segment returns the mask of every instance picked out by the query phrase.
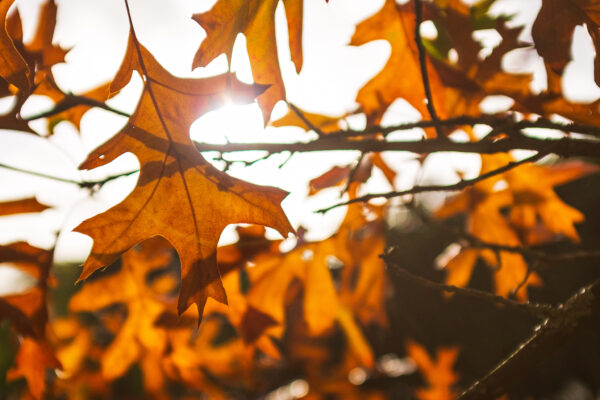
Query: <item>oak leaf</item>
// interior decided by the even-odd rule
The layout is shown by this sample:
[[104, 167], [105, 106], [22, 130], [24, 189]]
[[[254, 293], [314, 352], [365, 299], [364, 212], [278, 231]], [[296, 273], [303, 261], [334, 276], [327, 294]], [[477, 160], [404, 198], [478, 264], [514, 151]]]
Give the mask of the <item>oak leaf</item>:
[[553, 187], [579, 178], [588, 174], [598, 172], [597, 166], [580, 162], [571, 162], [550, 166], [543, 166], [532, 164], [526, 164], [506, 174], [506, 179], [514, 198], [514, 203], [511, 207], [509, 217], [512, 224], [523, 231], [527, 242], [531, 244], [538, 244], [539, 240], [532, 233], [539, 220], [545, 229], [553, 235], [563, 235], [574, 242], [579, 242], [579, 236], [573, 224], [583, 222], [585, 217], [580, 211], [564, 203], [555, 192]]
[[425, 389], [418, 389], [416, 392], [416, 397], [421, 400], [451, 400], [455, 398], [457, 394], [452, 388], [458, 379], [457, 373], [453, 370], [459, 351], [457, 347], [444, 347], [438, 349], [435, 359], [432, 359], [425, 348], [416, 342], [410, 341], [406, 344], [407, 350], [407, 355], [412, 358], [420, 372], [428, 383], [429, 387]]
[[133, 363], [151, 354], [160, 355], [165, 351], [167, 343], [166, 331], [154, 324], [156, 318], [168, 308], [168, 304], [160, 296], [165, 296], [172, 291], [174, 284], [160, 289], [148, 284], [148, 275], [152, 272], [166, 267], [171, 260], [171, 247], [161, 236], [148, 240], [123, 254], [121, 270], [117, 273], [84, 283], [82, 289], [71, 298], [69, 305], [70, 311], [98, 311], [111, 305], [122, 304], [127, 307], [127, 318], [116, 333], [116, 337], [103, 354], [101, 360], [102, 374], [108, 380], [112, 380], [124, 374]]
[[51, 348], [48, 343], [42, 340], [36, 340], [29, 337], [24, 337], [21, 343], [16, 358], [16, 365], [7, 374], [7, 380], [13, 380], [23, 376], [26, 380], [28, 389], [36, 399], [41, 399], [45, 391], [46, 387], [45, 379], [46, 373], [46, 369], [53, 368], [61, 368], [60, 362], [56, 358]]
[[283, 235], [293, 231], [279, 204], [288, 193], [276, 188], [255, 185], [231, 177], [215, 168], [200, 155], [189, 137], [189, 128], [192, 122], [203, 113], [224, 103], [227, 88], [242, 100], [250, 100], [260, 91], [260, 87], [242, 84], [231, 75], [223, 75], [205, 79], [184, 79], [174, 77], [160, 65], [148, 51], [131, 35], [123, 63], [111, 86], [111, 91], [119, 90], [128, 82], [133, 72], [138, 71], [146, 81], [138, 106], [125, 127], [113, 138], [92, 152], [79, 168], [86, 169], [102, 166], [128, 151], [138, 156], [141, 166], [139, 179], [132, 193], [118, 205], [78, 226], [76, 231], [89, 235], [95, 240], [92, 251], [85, 263], [80, 279], [84, 279], [96, 270], [113, 262], [120, 254], [144, 239], [158, 235], [165, 237], [177, 249], [181, 262], [182, 283], [178, 306], [179, 314], [196, 302], [200, 316], [208, 296], [226, 303], [226, 295], [221, 283], [216, 262], [216, 249], [219, 236], [226, 225], [233, 223], [251, 223], [270, 226], [276, 229]]
[[[483, 180], [468, 188], [458, 195], [448, 200], [436, 213], [436, 217], [445, 218], [463, 212], [467, 213], [467, 232], [484, 242], [494, 244], [517, 247], [522, 245], [519, 236], [502, 213], [501, 209], [510, 205], [514, 199], [509, 191], [495, 191], [496, 184], [502, 179], [501, 173], [493, 177]], [[527, 300], [526, 287], [540, 284], [539, 277], [534, 273], [528, 274], [528, 266], [521, 254], [505, 251], [495, 252], [489, 249], [465, 249], [448, 261], [445, 267], [447, 272], [446, 283], [462, 287], [467, 285], [476, 262], [479, 257], [483, 258], [489, 266], [494, 266], [494, 276], [495, 292], [503, 297], [511, 294], [513, 290], [520, 288], [515, 295], [521, 300]], [[481, 174], [494, 170], [512, 161], [511, 157], [505, 154], [482, 156]]]
[[[88, 104], [69, 104], [69, 99], [49, 75], [37, 87], [34, 94], [43, 95], [51, 98], [57, 105], [66, 107], [66, 109], [47, 117], [47, 127], [49, 134], [53, 134], [55, 126], [62, 121], [68, 121], [72, 123], [79, 132], [81, 121], [85, 113], [90, 110], [93, 106]], [[82, 97], [100, 102], [106, 101], [109, 97], [109, 83], [105, 83], [81, 94]]]
[[[545, 64], [556, 73], [562, 75], [564, 69], [571, 58], [571, 44], [575, 27], [579, 25], [585, 25], [590, 35], [597, 53], [600, 49], [600, 11], [596, 2], [592, 0], [544, 0], [532, 28], [532, 37], [537, 51], [544, 59]], [[595, 56], [594, 75], [596, 83], [600, 85], [600, 58]]]
[[0, 320], [8, 319], [17, 333], [21, 336], [21, 343], [16, 358], [16, 364], [7, 375], [7, 379], [11, 380], [22, 377], [26, 379], [29, 391], [37, 399], [41, 398], [45, 390], [45, 373], [47, 368], [61, 368], [60, 364], [46, 340], [46, 330], [48, 319], [48, 313], [46, 304], [47, 288], [53, 257], [53, 251], [34, 247], [24, 242], [19, 242], [4, 246], [0, 246], [0, 263], [9, 263], [37, 279], [36, 285], [24, 292], [0, 297]]
[[12, 215], [17, 214], [37, 212], [43, 211], [50, 207], [39, 202], [33, 196], [32, 198], [28, 198], [10, 201], [0, 202], [0, 216]]
[[52, 265], [53, 255], [52, 251], [34, 247], [24, 242], [17, 242], [9, 245], [0, 246], [0, 263], [8, 263], [32, 276], [38, 281], [35, 286], [21, 293], [0, 296], [0, 320], [5, 318], [9, 320], [20, 334], [37, 338], [45, 337], [45, 331], [48, 318], [46, 303], [47, 287], [50, 276], [50, 270]]
[[[393, 0], [386, 0], [382, 8], [374, 15], [358, 24], [349, 45], [359, 46], [375, 40], [385, 39], [391, 44], [391, 54], [386, 64], [378, 74], [359, 90], [355, 101], [360, 104], [369, 121], [378, 123], [386, 109], [398, 98], [403, 98], [425, 117], [429, 115], [424, 100], [426, 98], [422, 80], [418, 52], [414, 39], [415, 21], [412, 1], [400, 6]], [[427, 69], [432, 88], [434, 104], [444, 104], [442, 94], [439, 90], [440, 84], [435, 70], [429, 65]]]
[[[262, 111], [265, 123], [270, 119], [271, 112], [275, 104], [280, 100], [285, 99], [285, 89], [280, 71], [275, 34], [275, 11], [280, 0], [249, 1], [243, 0], [220, 0], [207, 12], [193, 15], [193, 19], [205, 29], [207, 35], [201, 44], [195, 56], [192, 68], [203, 67], [219, 55], [225, 53], [230, 62], [234, 43], [239, 33], [243, 33], [246, 37], [248, 53], [254, 82], [271, 86], [257, 98]], [[303, 61], [302, 48], [303, 0], [282, 0], [286, 13], [291, 57], [298, 73], [301, 69]]]
[[[23, 43], [23, 33], [20, 14], [16, 9], [6, 20], [6, 31], [18, 55], [22, 58], [26, 65], [28, 87], [20, 87], [16, 84], [17, 90], [11, 88], [3, 78], [0, 82], [0, 96], [16, 95], [16, 101], [7, 114], [0, 116], [0, 126], [5, 129], [12, 129], [26, 132], [35, 133], [21, 117], [20, 112], [21, 108], [29, 97], [34, 84], [39, 85], [46, 81], [53, 81], [53, 76], [50, 68], [54, 65], [63, 62], [68, 51], [52, 43], [54, 32], [56, 26], [57, 6], [53, 0], [48, 0], [40, 6], [38, 24], [33, 39], [27, 43]], [[8, 80], [7, 76], [0, 69], [0, 76]], [[41, 94], [40, 89], [38, 85], [35, 94]]]
[[[340, 128], [340, 123], [345, 116], [344, 115], [336, 116], [329, 116], [321, 114], [311, 113], [298, 108], [304, 118], [306, 118], [313, 126], [317, 128], [323, 133], [327, 133], [339, 130]], [[298, 127], [307, 130], [311, 129], [303, 119], [294, 110], [289, 109], [287, 113], [282, 117], [276, 120], [269, 122], [269, 126], [277, 127], [292, 126]]]
[[0, 19], [3, 25], [0, 31], [0, 58], [3, 62], [0, 62], [0, 75], [10, 83], [17, 87], [21, 91], [27, 92], [31, 89], [32, 81], [31, 72], [27, 64], [15, 46], [6, 28], [6, 19], [10, 8], [15, 0], [5, 0], [0, 3]]

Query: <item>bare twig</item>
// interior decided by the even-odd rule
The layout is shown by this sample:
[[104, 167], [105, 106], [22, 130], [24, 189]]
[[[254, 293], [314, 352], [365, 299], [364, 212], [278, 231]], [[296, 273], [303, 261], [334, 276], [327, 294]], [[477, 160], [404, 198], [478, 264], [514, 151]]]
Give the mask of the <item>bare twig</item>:
[[116, 175], [110, 176], [101, 180], [91, 181], [79, 181], [71, 179], [56, 176], [12, 166], [6, 164], [0, 163], [0, 168], [2, 168], [26, 174], [52, 180], [76, 185], [82, 188], [92, 188], [96, 186], [101, 187], [110, 181], [137, 173], [140, 170], [134, 170], [122, 173]]
[[327, 134], [329, 138], [341, 136], [346, 137], [361, 136], [374, 133], [380, 133], [386, 135], [392, 132], [407, 130], [418, 128], [425, 128], [438, 126], [443, 127], [454, 127], [463, 125], [467, 125], [471, 126], [480, 124], [494, 127], [498, 126], [502, 126], [509, 130], [530, 128], [534, 128], [558, 130], [565, 132], [573, 132], [595, 136], [600, 136], [600, 128], [594, 126], [575, 123], [567, 123], [551, 121], [543, 118], [540, 118], [534, 121], [528, 120], [517, 121], [510, 115], [499, 116], [493, 115], [483, 115], [478, 117], [462, 116], [445, 119], [433, 120], [425, 120], [386, 126], [371, 125], [361, 130], [353, 130], [349, 129], [334, 131]]
[[315, 212], [324, 213], [338, 207], [359, 202], [365, 202], [377, 198], [383, 198], [387, 199], [402, 196], [435, 191], [458, 191], [494, 176], [498, 175], [523, 164], [536, 161], [547, 155], [548, 151], [541, 151], [533, 156], [532, 156], [519, 161], [511, 162], [500, 168], [493, 170], [471, 179], [463, 179], [454, 184], [448, 185], [433, 185], [415, 186], [410, 189], [399, 191], [394, 191], [382, 193], [374, 193], [365, 195], [318, 210]]
[[[514, 300], [479, 290], [470, 288], [464, 288], [432, 281], [412, 273], [392, 262], [386, 261], [391, 270], [396, 274], [402, 277], [410, 280], [422, 286], [441, 291], [478, 299], [484, 301], [509, 307], [523, 311], [537, 318], [546, 318], [554, 314], [555, 310], [551, 305], [534, 303], [521, 303]], [[388, 258], [386, 255], [384, 258]]]
[[422, 80], [426, 98], [426, 106], [430, 116], [433, 121], [437, 136], [440, 139], [445, 139], [446, 137], [438, 123], [439, 119], [434, 104], [427, 69], [426, 51], [423, 44], [420, 30], [422, 19], [422, 5], [421, 0], [414, 0], [415, 16], [415, 30], [414, 32], [417, 49]]
[[522, 343], [510, 354], [482, 378], [476, 381], [465, 391], [459, 396], [458, 400], [484, 400], [497, 398], [510, 389], [510, 386], [519, 383], [528, 376], [531, 370], [558, 348], [582, 325], [598, 317], [600, 306], [600, 279], [593, 283], [580, 289], [565, 302], [554, 309], [554, 315], [545, 320], [534, 329], [534, 333]]
[[361, 166], [361, 164], [364, 159], [366, 155], [366, 153], [362, 152], [361, 153], [358, 158], [355, 165], [352, 167], [348, 174], [347, 181], [343, 189], [340, 193], [340, 197], [349, 190], [351, 184], [355, 176], [357, 171]]
[[551, 147], [551, 153], [565, 157], [600, 157], [600, 141], [566, 137], [559, 139], [543, 139], [521, 135], [503, 138], [493, 141], [465, 142], [457, 142], [444, 139], [431, 139], [416, 141], [395, 141], [391, 142], [379, 140], [356, 140], [333, 138], [328, 136], [310, 142], [300, 143], [231, 143], [223, 145], [196, 143], [196, 147], [201, 151], [233, 152], [262, 150], [271, 153], [277, 153], [285, 151], [296, 152], [310, 152], [340, 150], [353, 150], [365, 152], [398, 151], [405, 151], [422, 154], [438, 152], [455, 152], [489, 154], [499, 153], [519, 149], [523, 150], [544, 151]]
[[130, 114], [117, 109], [115, 109], [103, 102], [83, 96], [67, 93], [64, 98], [57, 103], [55, 105], [52, 109], [27, 117], [21, 118], [25, 121], [30, 121], [55, 115], [74, 107], [81, 105], [84, 105], [92, 107], [97, 107], [122, 116], [130, 117]]
[[310, 121], [298, 107], [293, 104], [289, 102], [287, 103], [290, 108], [306, 125], [309, 129], [314, 131], [317, 135], [321, 137], [325, 135], [323, 131]]
[[514, 246], [506, 245], [484, 241], [475, 236], [461, 230], [456, 229], [433, 219], [428, 215], [412, 205], [409, 201], [405, 206], [410, 208], [417, 217], [426, 224], [448, 231], [451, 235], [455, 236], [459, 240], [463, 240], [467, 242], [466, 247], [477, 249], [488, 249], [497, 252], [504, 252], [517, 253], [537, 264], [530, 268], [533, 270], [538, 270], [543, 266], [540, 264], [557, 264], [565, 262], [569, 262], [592, 258], [600, 258], [600, 250], [579, 250], [562, 252], [553, 254], [545, 251], [523, 246]]

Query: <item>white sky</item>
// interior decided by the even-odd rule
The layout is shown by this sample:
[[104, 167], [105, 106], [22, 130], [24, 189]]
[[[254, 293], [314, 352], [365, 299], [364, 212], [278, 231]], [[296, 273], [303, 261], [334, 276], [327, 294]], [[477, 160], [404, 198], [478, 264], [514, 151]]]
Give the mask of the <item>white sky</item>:
[[[347, 46], [357, 23], [380, 8], [384, 0], [309, 0], [305, 0], [304, 43], [304, 64], [302, 72], [297, 76], [290, 60], [285, 19], [281, 3], [277, 11], [277, 29], [281, 65], [289, 100], [308, 111], [330, 114], [340, 114], [355, 108], [354, 98], [358, 89], [382, 68], [391, 52], [386, 41], [373, 42], [360, 47]], [[134, 186], [137, 176], [122, 179], [108, 184], [93, 197], [76, 186], [0, 169], [0, 200], [36, 195], [39, 200], [55, 207], [40, 214], [0, 218], [0, 244], [22, 239], [43, 247], [52, 246], [55, 232], [60, 232], [56, 254], [57, 261], [83, 261], [93, 243], [89, 237], [69, 231], [83, 220], [108, 208], [122, 200]], [[58, 0], [59, 11], [57, 31], [53, 40], [71, 50], [64, 63], [53, 68], [58, 83], [66, 91], [81, 92], [110, 80], [118, 68], [127, 42], [128, 24], [123, 0]], [[95, 108], [83, 117], [80, 136], [68, 122], [59, 124], [53, 137], [48, 139], [12, 132], [3, 132], [0, 136], [0, 162], [11, 165], [71, 179], [98, 179], [138, 167], [137, 159], [128, 153], [109, 165], [89, 172], [78, 172], [77, 166], [91, 150], [118, 132], [127, 119]], [[238, 164], [229, 170], [232, 175], [255, 183], [277, 186], [291, 192], [283, 203], [284, 210], [295, 227], [302, 225], [309, 228], [309, 239], [323, 238], [334, 232], [345, 211], [342, 207], [321, 216], [313, 210], [339, 201], [339, 189], [326, 190], [313, 198], [306, 199], [306, 183], [335, 165], [343, 165], [356, 159], [358, 152], [335, 152], [326, 154], [312, 153], [295, 155], [282, 169], [277, 168], [288, 154], [277, 155], [244, 169]], [[210, 9], [215, 0], [130, 0], [132, 15], [138, 38], [170, 72], [178, 76], [203, 77], [227, 71], [225, 56], [219, 57], [206, 68], [190, 71], [191, 61], [205, 33], [190, 15]], [[267, 141], [275, 142], [305, 140], [315, 137], [297, 128], [263, 129], [260, 111], [256, 104], [208, 113], [192, 125], [191, 135], [195, 139], [214, 143]], [[566, 93], [574, 98], [591, 101], [600, 96], [600, 90], [593, 82], [593, 47], [587, 31], [577, 28], [574, 49], [575, 62], [568, 66]], [[445, 154], [433, 156], [424, 173], [426, 179], [455, 180], [455, 170], [476, 172], [477, 156]], [[405, 188], [413, 185], [417, 164], [409, 161], [411, 154], [388, 153], [383, 156], [399, 173], [396, 188]], [[540, 1], [501, 0], [495, 9], [519, 11], [518, 20], [531, 21], [541, 5]], [[252, 82], [244, 39], [241, 35], [235, 45], [232, 67], [242, 81]], [[129, 86], [109, 103], [116, 108], [131, 112], [141, 89], [141, 80], [135, 77]], [[16, 0], [23, 19], [26, 40], [32, 36], [40, 0]], [[535, 87], [544, 88], [543, 64], [538, 60], [523, 66], [523, 54], [507, 57], [511, 71], [536, 71]], [[418, 119], [419, 115], [402, 101], [397, 101], [386, 114], [383, 123], [395, 123]], [[32, 114], [52, 107], [50, 100], [37, 98], [27, 103], [22, 115]], [[363, 191], [385, 191], [391, 189], [377, 171]], [[280, 102], [274, 112], [274, 118], [285, 112], [286, 107]], [[235, 238], [230, 228], [221, 241], [232, 242]], [[38, 121], [33, 127], [44, 130], [44, 122]], [[354, 122], [358, 128], [365, 123], [359, 118]], [[531, 40], [526, 32], [523, 39]]]

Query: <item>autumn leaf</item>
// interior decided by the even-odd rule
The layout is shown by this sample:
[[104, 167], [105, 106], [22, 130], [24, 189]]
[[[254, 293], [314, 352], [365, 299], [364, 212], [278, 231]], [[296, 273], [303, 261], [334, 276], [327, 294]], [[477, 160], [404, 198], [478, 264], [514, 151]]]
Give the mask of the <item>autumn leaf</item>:
[[[63, 121], [70, 121], [79, 131], [82, 118], [85, 113], [90, 110], [93, 106], [88, 104], [74, 104], [64, 110], [56, 113], [47, 118], [47, 126], [49, 134], [53, 134], [55, 126]], [[57, 85], [51, 77], [46, 77], [37, 87], [34, 94], [43, 95], [51, 98], [57, 105], [64, 104], [65, 107], [69, 105], [67, 96], [63, 92]], [[105, 83], [81, 94], [85, 98], [99, 102], [103, 102], [109, 98], [109, 83]]]
[[44, 78], [46, 73], [50, 73], [50, 67], [56, 64], [64, 62], [64, 59], [69, 50], [65, 50], [59, 46], [52, 43], [56, 25], [57, 13], [57, 7], [54, 0], [47, 0], [40, 8], [40, 14], [39, 21], [36, 32], [31, 42], [25, 44], [25, 50], [23, 54], [31, 69], [35, 71], [35, 77], [34, 82], [37, 84]]
[[[509, 190], [496, 191], [495, 186], [502, 178], [501, 173], [493, 177], [481, 181], [466, 189], [460, 194], [450, 199], [440, 208], [436, 212], [436, 217], [443, 218], [463, 212], [467, 213], [467, 232], [486, 243], [517, 247], [522, 245], [520, 238], [501, 211], [502, 208], [509, 206], [513, 198]], [[540, 285], [540, 280], [536, 273], [528, 273], [528, 266], [521, 254], [501, 250], [497, 252], [487, 249], [464, 249], [449, 260], [444, 267], [447, 272], [446, 283], [462, 287], [467, 285], [476, 262], [479, 257], [483, 258], [489, 266], [493, 267], [494, 286], [495, 293], [505, 297], [511, 294], [513, 290], [519, 288], [516, 297], [524, 302], [527, 298], [526, 288], [531, 285]], [[511, 157], [505, 154], [482, 156], [481, 174], [494, 170], [512, 161]]]
[[37, 212], [43, 211], [49, 207], [43, 204], [38, 202], [36, 198], [32, 197], [33, 198], [28, 198], [17, 200], [0, 202], [0, 216], [12, 215], [17, 214]]
[[284, 236], [293, 230], [279, 205], [287, 193], [277, 188], [254, 185], [231, 177], [216, 169], [201, 156], [189, 137], [189, 125], [203, 113], [223, 103], [228, 87], [239, 100], [250, 100], [260, 91], [260, 87], [241, 84], [231, 74], [204, 79], [182, 79], [171, 76], [132, 35], [121, 67], [111, 86], [111, 91], [119, 90], [128, 82], [133, 72], [138, 71], [146, 81], [138, 106], [125, 127], [113, 138], [92, 152], [81, 165], [80, 169], [90, 169], [105, 165], [126, 152], [133, 152], [140, 160], [141, 170], [137, 185], [129, 196], [119, 204], [105, 212], [82, 223], [75, 230], [93, 237], [94, 243], [91, 254], [86, 261], [80, 279], [85, 279], [94, 271], [111, 263], [122, 253], [144, 239], [158, 235], [165, 237], [177, 250], [181, 261], [182, 284], [177, 311], [181, 313], [193, 303], [197, 305], [200, 316], [208, 296], [226, 303], [226, 295], [220, 280], [216, 260], [216, 249], [219, 236], [226, 225], [233, 223], [251, 223], [270, 226], [278, 230]]
[[254, 373], [259, 369], [255, 362], [253, 348], [247, 347], [240, 338], [230, 338], [221, 342], [216, 341], [225, 323], [222, 318], [208, 317], [202, 322], [197, 335], [191, 335], [189, 329], [177, 329], [169, 331], [169, 335], [173, 348], [165, 360], [165, 369], [168, 375], [186, 383], [190, 387], [201, 391], [215, 399], [225, 399], [230, 398], [224, 388], [240, 386], [252, 388], [260, 384], [257, 380], [253, 379]]
[[81, 290], [71, 298], [69, 309], [75, 312], [97, 311], [115, 304], [124, 304], [127, 308], [127, 318], [118, 331], [114, 340], [102, 356], [101, 361], [103, 376], [108, 380], [112, 380], [124, 374], [133, 363], [142, 359], [150, 353], [160, 356], [165, 350], [167, 343], [166, 331], [154, 325], [155, 319], [168, 308], [168, 303], [161, 301], [160, 296], [165, 296], [173, 289], [174, 283], [159, 291], [148, 284], [148, 273], [167, 267], [171, 257], [171, 247], [164, 239], [157, 237], [146, 241], [123, 255], [122, 267], [119, 272], [90, 282], [85, 282]]
[[[322, 133], [329, 133], [340, 129], [340, 123], [345, 116], [344, 115], [336, 116], [330, 116], [308, 112], [298, 108], [298, 110], [313, 126], [318, 128]], [[298, 127], [307, 130], [311, 129], [301, 117], [295, 111], [290, 108], [284, 116], [276, 120], [269, 122], [269, 126], [277, 127], [292, 126]]]
[[[436, 27], [448, 42], [448, 47], [442, 57], [433, 57], [431, 61], [443, 86], [443, 103], [439, 105], [441, 117], [448, 117], [464, 115], [478, 116], [482, 114], [480, 106], [482, 100], [488, 95], [506, 95], [518, 101], [530, 93], [529, 85], [533, 77], [527, 73], [509, 73], [503, 70], [502, 62], [504, 55], [510, 51], [525, 46], [518, 41], [523, 27], [508, 27], [504, 18], [498, 18], [493, 26], [503, 40], [484, 58], [480, 57], [481, 45], [472, 38], [475, 33], [473, 17], [473, 13], [485, 11], [490, 7], [490, 2], [482, 2], [466, 10], [464, 4], [457, 2], [450, 2], [443, 8], [432, 5], [428, 7]], [[450, 49], [454, 49], [458, 59], [454, 62], [448, 56]]]
[[[600, 14], [596, 2], [589, 0], [570, 0], [566, 1], [554, 0], [544, 0], [532, 28], [532, 37], [537, 51], [544, 59], [546, 65], [556, 73], [562, 75], [564, 69], [571, 58], [571, 44], [575, 27], [579, 25], [586, 25], [597, 53], [600, 48], [600, 35], [598, 31], [600, 27]], [[600, 85], [600, 59], [595, 56], [594, 75], [596, 83]]]
[[[294, 282], [301, 282], [303, 287], [303, 315], [310, 335], [321, 335], [332, 329], [337, 322], [349, 340], [349, 350], [354, 353], [364, 366], [371, 367], [374, 362], [371, 350], [363, 335], [358, 323], [385, 325], [386, 319], [382, 314], [385, 291], [385, 275], [383, 263], [378, 256], [383, 252], [384, 244], [381, 228], [381, 213], [370, 224], [363, 212], [363, 206], [355, 204], [350, 206], [337, 234], [323, 241], [303, 243], [288, 253], [259, 255], [252, 260], [253, 266], [247, 270], [250, 278], [250, 288], [247, 294], [247, 301], [253, 307], [268, 315], [281, 324], [286, 322], [286, 299]], [[341, 263], [341, 275], [339, 283], [333, 280], [330, 269]], [[353, 183], [351, 190], [351, 197], [355, 192], [357, 184]]]
[[[264, 93], [258, 96], [257, 100], [262, 110], [265, 123], [269, 121], [272, 109], [279, 100], [285, 99], [285, 89], [280, 70], [277, 51], [275, 32], [275, 11], [280, 0], [253, 1], [237, 0], [220, 0], [207, 12], [193, 15], [193, 19], [201, 25], [206, 32], [206, 36], [196, 54], [193, 63], [193, 68], [204, 67], [215, 58], [221, 54], [226, 54], [230, 62], [233, 46], [238, 34], [242, 33], [246, 36], [247, 48], [254, 80], [257, 83], [271, 86]], [[298, 73], [301, 69], [303, 61], [302, 48], [303, 0], [283, 0], [287, 20], [291, 57]]]
[[410, 341], [406, 344], [408, 357], [412, 358], [420, 372], [428, 383], [429, 388], [423, 389], [417, 389], [416, 394], [417, 398], [421, 400], [451, 400], [455, 398], [457, 394], [452, 388], [458, 379], [458, 375], [454, 372], [453, 368], [460, 350], [455, 347], [442, 348], [438, 349], [435, 359], [432, 359], [425, 348], [414, 341]]
[[6, 19], [10, 8], [15, 0], [5, 0], [0, 3], [0, 20], [3, 21], [3, 29], [0, 30], [0, 58], [2, 61], [0, 64], [0, 75], [10, 83], [26, 93], [30, 91], [32, 80], [31, 73], [29, 67], [21, 55], [16, 48], [6, 29]]
[[[16, 95], [16, 100], [9, 112], [0, 117], [0, 126], [5, 129], [11, 129], [26, 132], [35, 133], [29, 126], [28, 122], [21, 118], [20, 111], [25, 102], [30, 96], [33, 84], [37, 85], [33, 92], [37, 94], [45, 94], [39, 85], [45, 82], [55, 82], [50, 67], [64, 61], [65, 56], [68, 51], [52, 43], [56, 23], [57, 7], [53, 0], [48, 0], [39, 7], [40, 18], [33, 39], [27, 43], [23, 43], [23, 33], [20, 14], [17, 9], [6, 19], [6, 30], [18, 55], [25, 62], [28, 79], [28, 85], [26, 89], [17, 86], [19, 90], [10, 90], [10, 87], [2, 91], [4, 96]], [[0, 69], [0, 74], [3, 78], [8, 79], [6, 75]]]
[[264, 226], [254, 225], [248, 226], [240, 226], [236, 227], [236, 231], [239, 237], [238, 241], [232, 245], [220, 246], [217, 249], [217, 257], [219, 270], [221, 275], [225, 275], [231, 271], [238, 269], [244, 268], [249, 261], [259, 254], [279, 251], [280, 240], [270, 240], [265, 237], [266, 230]]
[[[415, 22], [412, 1], [400, 6], [393, 0], [386, 0], [382, 8], [374, 15], [358, 24], [349, 45], [359, 46], [375, 40], [385, 39], [391, 44], [391, 54], [386, 64], [378, 74], [359, 90], [356, 99], [369, 120], [375, 123], [379, 121], [386, 109], [398, 98], [403, 98], [415, 108], [425, 118], [429, 116], [425, 102], [425, 92], [423, 87], [417, 48], [414, 39]], [[433, 90], [434, 104], [445, 104], [438, 89], [440, 85], [436, 72], [429, 65], [428, 74]], [[402, 76], [398, 76], [398, 71], [402, 71]]]
[[585, 175], [598, 172], [597, 166], [580, 162], [572, 162], [559, 164], [554, 166], [541, 166], [533, 164], [527, 164], [505, 174], [510, 190], [513, 194], [515, 203], [511, 206], [509, 218], [512, 224], [524, 232], [528, 244], [537, 244], [540, 240], [535, 237], [534, 229], [539, 220], [552, 235], [563, 235], [574, 242], [579, 242], [580, 238], [573, 224], [582, 222], [585, 218], [580, 211], [564, 203], [554, 191], [553, 187], [579, 178]]
[[309, 181], [309, 196], [315, 195], [323, 189], [333, 187], [345, 185], [348, 186], [348, 179], [351, 178], [351, 183], [364, 183], [370, 178], [373, 172], [373, 168], [376, 167], [383, 173], [389, 184], [393, 187], [395, 178], [397, 174], [387, 163], [382, 157], [380, 153], [369, 153], [361, 158], [359, 165], [355, 167], [348, 165], [343, 167], [335, 166], [323, 174]]
[[7, 375], [8, 381], [23, 377], [27, 380], [29, 392], [37, 399], [41, 398], [45, 390], [45, 374], [46, 368], [61, 368], [60, 364], [46, 340], [46, 328], [48, 320], [48, 314], [46, 302], [48, 280], [53, 258], [53, 251], [36, 248], [24, 242], [19, 242], [0, 247], [0, 263], [9, 263], [38, 279], [36, 285], [24, 292], [4, 296], [0, 296], [0, 320], [7, 319], [11, 322], [13, 327], [21, 336], [21, 342], [16, 357], [16, 364]]
[[54, 252], [34, 247], [24, 242], [17, 242], [9, 245], [0, 246], [0, 263], [11, 263], [15, 267], [27, 273], [37, 280], [36, 285], [22, 293], [17, 293], [4, 296], [0, 296], [0, 320], [5, 318], [11, 321], [20, 334], [40, 338], [45, 337], [45, 330], [48, 319], [46, 304], [46, 296], [48, 280]]
[[13, 380], [23, 376], [26, 380], [28, 389], [36, 399], [41, 399], [46, 389], [45, 378], [46, 369], [53, 368], [61, 368], [60, 362], [55, 357], [53, 351], [45, 341], [40, 341], [27, 337], [21, 342], [16, 358], [16, 366], [7, 373], [7, 380]]

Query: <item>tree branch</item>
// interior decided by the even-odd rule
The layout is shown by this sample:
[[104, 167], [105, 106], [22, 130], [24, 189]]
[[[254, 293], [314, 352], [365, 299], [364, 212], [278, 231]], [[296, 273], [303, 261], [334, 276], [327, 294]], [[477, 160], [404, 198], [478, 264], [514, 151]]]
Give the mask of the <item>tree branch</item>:
[[508, 356], [482, 378], [475, 382], [459, 396], [458, 400], [484, 400], [497, 398], [507, 391], [512, 386], [526, 378], [531, 370], [537, 366], [542, 360], [550, 355], [554, 349], [558, 348], [576, 332], [581, 325], [598, 318], [600, 311], [600, 279], [580, 289], [565, 302], [556, 307], [554, 315], [546, 319], [534, 329], [534, 333], [522, 343]]
[[30, 121], [55, 115], [74, 107], [81, 105], [100, 108], [121, 116], [130, 117], [130, 114], [113, 108], [103, 102], [83, 96], [67, 93], [64, 98], [57, 103], [55, 105], [52, 109], [27, 117], [21, 118], [25, 121]]
[[338, 207], [359, 202], [365, 202], [377, 198], [383, 198], [388, 199], [401, 196], [436, 191], [458, 191], [489, 178], [500, 174], [526, 163], [538, 161], [549, 153], [547, 152], [540, 152], [532, 156], [516, 162], [511, 162], [500, 168], [493, 170], [471, 179], [464, 179], [454, 184], [448, 185], [428, 185], [424, 186], [418, 185], [406, 190], [400, 191], [394, 191], [382, 193], [373, 193], [351, 199], [345, 202], [338, 203], [334, 205], [315, 211], [319, 213], [324, 213]]
[[577, 139], [566, 137], [559, 139], [542, 139], [521, 135], [502, 138], [495, 141], [459, 142], [436, 138], [417, 141], [396, 141], [392, 142], [377, 140], [348, 140], [332, 138], [328, 136], [313, 141], [301, 143], [230, 143], [223, 145], [196, 143], [196, 147], [200, 151], [233, 152], [250, 151], [265, 151], [271, 153], [277, 153], [285, 151], [296, 152], [309, 152], [339, 150], [354, 150], [364, 152], [403, 151], [424, 154], [439, 152], [454, 152], [488, 154], [507, 152], [518, 149], [522, 150], [545, 151], [550, 148], [550, 153], [565, 157], [600, 157], [600, 141], [593, 140]]
[[310, 121], [298, 107], [293, 104], [289, 102], [288, 101], [288, 106], [304, 123], [309, 129], [314, 131], [318, 136], [323, 137], [325, 134], [315, 125]]
[[[400, 266], [386, 260], [387, 264], [394, 273], [402, 277], [410, 280], [422, 286], [441, 291], [474, 298], [495, 304], [498, 304], [516, 309], [527, 313], [537, 318], [543, 319], [555, 314], [555, 309], [551, 305], [534, 303], [521, 303], [514, 300], [476, 289], [459, 287], [445, 284], [429, 280], [420, 276], [413, 274]], [[389, 258], [384, 255], [384, 259]]]
[[0, 163], [0, 168], [2, 168], [22, 173], [47, 179], [76, 185], [82, 188], [92, 188], [95, 186], [101, 187], [110, 181], [137, 173], [140, 170], [134, 170], [110, 176], [101, 180], [91, 181], [79, 181], [75, 180], [51, 175], [35, 171], [25, 169]]
[[417, 49], [420, 68], [424, 90], [426, 98], [426, 106], [429, 114], [434, 123], [437, 137], [441, 140], [446, 138], [438, 123], [439, 119], [434, 104], [427, 69], [426, 51], [423, 45], [420, 29], [422, 21], [422, 5], [421, 0], [414, 0], [415, 16], [415, 30], [414, 32]]

